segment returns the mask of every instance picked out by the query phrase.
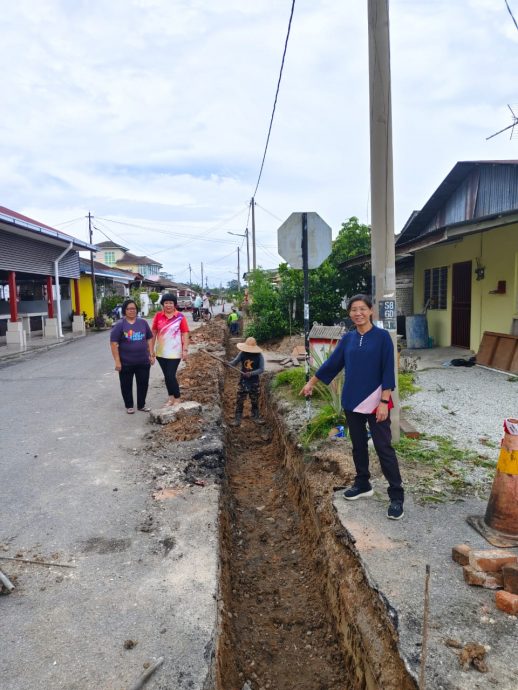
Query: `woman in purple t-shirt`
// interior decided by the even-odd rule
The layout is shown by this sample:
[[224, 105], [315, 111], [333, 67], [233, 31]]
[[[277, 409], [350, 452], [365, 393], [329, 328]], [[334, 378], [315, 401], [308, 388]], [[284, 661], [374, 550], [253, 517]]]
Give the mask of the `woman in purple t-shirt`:
[[132, 299], [127, 299], [122, 306], [122, 319], [113, 326], [110, 337], [111, 352], [115, 362], [115, 370], [119, 372], [120, 386], [127, 413], [132, 415], [135, 411], [133, 404], [133, 380], [135, 376], [137, 389], [137, 409], [146, 413], [151, 409], [146, 406], [146, 397], [149, 383], [150, 367], [155, 361], [155, 357], [152, 347], [153, 334], [147, 321], [137, 316], [137, 303]]

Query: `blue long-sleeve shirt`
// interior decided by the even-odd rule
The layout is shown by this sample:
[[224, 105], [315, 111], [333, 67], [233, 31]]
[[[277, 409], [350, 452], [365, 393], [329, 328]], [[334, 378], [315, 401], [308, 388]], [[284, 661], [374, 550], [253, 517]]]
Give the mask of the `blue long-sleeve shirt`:
[[341, 397], [344, 410], [370, 414], [374, 412], [379, 404], [383, 390], [394, 390], [395, 386], [394, 365], [394, 348], [389, 332], [374, 326], [362, 336], [357, 330], [346, 333], [339, 342], [330, 356], [315, 373], [316, 377], [326, 384], [330, 383], [341, 370], [345, 368], [345, 379]]

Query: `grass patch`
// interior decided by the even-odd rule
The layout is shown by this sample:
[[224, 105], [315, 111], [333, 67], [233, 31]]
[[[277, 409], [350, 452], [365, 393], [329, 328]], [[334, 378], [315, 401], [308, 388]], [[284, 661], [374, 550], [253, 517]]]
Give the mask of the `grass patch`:
[[477, 488], [484, 489], [484, 479], [480, 487], [475, 487], [468, 477], [469, 471], [475, 468], [495, 469], [496, 463], [480, 456], [476, 452], [457, 448], [450, 437], [422, 435], [418, 440], [402, 436], [395, 448], [399, 458], [410, 468], [425, 468], [429, 471], [421, 474], [416, 480], [413, 487], [420, 496], [422, 501], [434, 503], [441, 503], [459, 495], [469, 493], [473, 495], [478, 493]]
[[407, 398], [411, 395], [421, 390], [418, 386], [415, 385], [415, 375], [411, 372], [399, 372], [398, 377], [398, 387], [399, 391], [400, 399], [403, 400]]
[[285, 370], [275, 375], [272, 381], [271, 386], [273, 390], [283, 387], [287, 387], [294, 396], [299, 396], [300, 391], [306, 383], [305, 375], [305, 371], [303, 367], [298, 367]]

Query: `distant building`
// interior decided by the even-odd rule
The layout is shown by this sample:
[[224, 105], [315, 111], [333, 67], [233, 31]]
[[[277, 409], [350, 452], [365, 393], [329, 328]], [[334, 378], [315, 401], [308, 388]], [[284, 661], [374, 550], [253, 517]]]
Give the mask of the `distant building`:
[[139, 274], [145, 278], [149, 276], [158, 276], [162, 267], [162, 264], [146, 256], [138, 256], [129, 252], [127, 248], [122, 245], [109, 241], [98, 243], [98, 250], [96, 254], [96, 260], [110, 267], [116, 267]]
[[62, 336], [62, 328], [71, 327], [80, 333], [84, 330], [79, 292], [80, 266], [79, 251], [94, 251], [96, 247], [38, 221], [0, 206], [0, 344], [24, 345], [27, 336], [36, 333], [43, 333], [46, 337], [58, 338]]

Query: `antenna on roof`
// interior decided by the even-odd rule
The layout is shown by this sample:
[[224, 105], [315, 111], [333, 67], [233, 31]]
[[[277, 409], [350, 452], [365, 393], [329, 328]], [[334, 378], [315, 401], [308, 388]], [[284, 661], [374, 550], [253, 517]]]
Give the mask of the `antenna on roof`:
[[510, 105], [507, 106], [511, 112], [512, 117], [513, 121], [512, 124], [498, 131], [485, 139], [488, 140], [496, 136], [501, 133], [510, 129], [511, 131], [510, 135], [510, 139], [513, 139], [514, 129], [518, 124], [518, 116], [514, 112]]

